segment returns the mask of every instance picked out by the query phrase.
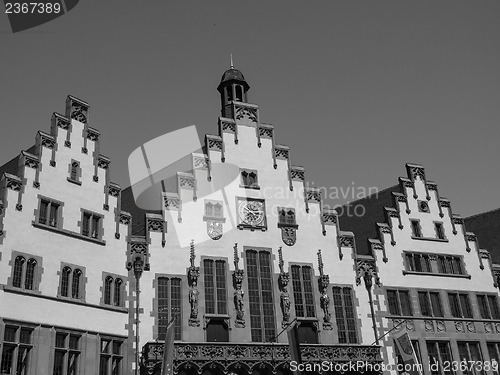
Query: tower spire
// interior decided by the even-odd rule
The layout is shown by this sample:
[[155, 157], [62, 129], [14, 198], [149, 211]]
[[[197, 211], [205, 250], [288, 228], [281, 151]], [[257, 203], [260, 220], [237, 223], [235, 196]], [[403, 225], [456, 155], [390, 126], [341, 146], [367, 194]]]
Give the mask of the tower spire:
[[234, 67], [232, 54], [230, 54], [230, 69], [233, 69]]

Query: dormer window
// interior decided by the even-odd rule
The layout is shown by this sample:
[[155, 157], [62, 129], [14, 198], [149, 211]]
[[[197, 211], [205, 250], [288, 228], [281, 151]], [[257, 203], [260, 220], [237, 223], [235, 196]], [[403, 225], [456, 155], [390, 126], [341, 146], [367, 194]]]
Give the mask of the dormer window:
[[242, 183], [241, 187], [259, 189], [257, 175], [257, 171], [253, 170], [246, 169], [242, 169], [241, 172], [241, 183]]

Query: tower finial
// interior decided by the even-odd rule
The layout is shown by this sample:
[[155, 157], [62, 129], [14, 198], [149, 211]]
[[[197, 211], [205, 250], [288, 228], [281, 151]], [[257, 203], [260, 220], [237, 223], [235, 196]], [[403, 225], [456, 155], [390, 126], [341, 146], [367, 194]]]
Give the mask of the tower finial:
[[233, 69], [234, 67], [232, 54], [230, 54], [230, 68]]

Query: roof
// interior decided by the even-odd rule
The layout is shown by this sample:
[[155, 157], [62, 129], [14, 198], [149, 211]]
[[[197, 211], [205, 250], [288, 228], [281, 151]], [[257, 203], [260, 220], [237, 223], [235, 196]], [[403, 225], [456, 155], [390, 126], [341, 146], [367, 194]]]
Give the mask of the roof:
[[[20, 154], [15, 157], [6, 163], [0, 166], [0, 178], [2, 177], [4, 173], [8, 173], [13, 175], [17, 175], [18, 171], [18, 166]], [[26, 150], [29, 153], [34, 154], [36, 149], [36, 145], [32, 146]]]
[[485, 249], [489, 251], [493, 262], [500, 264], [500, 208], [499, 208], [465, 218], [465, 226], [467, 231], [475, 234], [480, 248]]
[[224, 83], [234, 81], [238, 81], [242, 83], [246, 91], [250, 88], [250, 87], [246, 81], [241, 71], [232, 67], [230, 69], [226, 70], [223, 74], [221, 78], [221, 81], [218, 87], [219, 92]]
[[400, 185], [395, 185], [359, 200], [355, 201], [336, 209], [338, 213], [340, 227], [342, 231], [350, 231], [355, 234], [356, 250], [358, 254], [368, 255], [372, 255], [368, 242], [369, 239], [374, 239], [378, 237], [377, 223], [381, 223], [386, 221], [384, 207], [394, 207], [394, 201], [391, 192], [400, 192]]

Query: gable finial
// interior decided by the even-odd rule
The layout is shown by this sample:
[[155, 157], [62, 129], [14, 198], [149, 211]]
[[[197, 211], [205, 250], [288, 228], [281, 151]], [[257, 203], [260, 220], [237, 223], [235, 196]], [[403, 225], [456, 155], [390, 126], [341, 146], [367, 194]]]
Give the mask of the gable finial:
[[232, 54], [230, 54], [230, 68], [233, 69], [234, 67]]
[[194, 240], [191, 240], [190, 247], [190, 261], [191, 267], [194, 267], [194, 261], [196, 257], [195, 252]]

